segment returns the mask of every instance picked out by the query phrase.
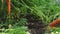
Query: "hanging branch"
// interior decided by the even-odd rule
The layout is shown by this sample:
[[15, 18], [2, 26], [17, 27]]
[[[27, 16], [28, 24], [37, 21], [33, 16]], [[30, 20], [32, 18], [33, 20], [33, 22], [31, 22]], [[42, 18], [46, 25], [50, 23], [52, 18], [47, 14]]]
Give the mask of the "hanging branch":
[[11, 8], [10, 3], [10, 1], [12, 0], [6, 0], [7, 2], [8, 11], [7, 9], [8, 13], [9, 15], [11, 10], [9, 9]]

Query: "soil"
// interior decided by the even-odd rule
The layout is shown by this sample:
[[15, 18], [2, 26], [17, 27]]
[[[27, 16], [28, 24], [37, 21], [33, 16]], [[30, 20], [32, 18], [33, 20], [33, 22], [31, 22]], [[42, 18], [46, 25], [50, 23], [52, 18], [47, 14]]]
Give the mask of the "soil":
[[44, 34], [44, 33], [46, 29], [46, 25], [41, 21], [43, 20], [39, 20], [39, 17], [31, 14], [29, 14], [25, 17], [29, 20], [28, 21], [27, 25], [29, 30], [28, 31], [32, 34]]

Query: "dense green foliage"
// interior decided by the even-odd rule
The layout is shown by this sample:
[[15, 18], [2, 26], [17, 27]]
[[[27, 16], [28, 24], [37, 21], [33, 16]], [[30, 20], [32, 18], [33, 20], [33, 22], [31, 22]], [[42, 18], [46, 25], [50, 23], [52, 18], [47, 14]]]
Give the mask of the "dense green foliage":
[[[49, 24], [51, 21], [59, 17], [60, 12], [60, 7], [59, 9], [60, 6], [57, 2], [56, 0], [14, 0], [14, 3], [12, 0], [12, 6], [17, 9], [14, 9], [20, 12], [20, 14], [23, 13], [25, 17], [27, 13], [30, 13], [40, 17], [44, 23], [45, 22], [47, 24]], [[58, 16], [58, 17], [57, 17], [57, 16]]]
[[[12, 26], [13, 27], [18, 26], [16, 27], [20, 26], [18, 27], [25, 26], [26, 22], [27, 24], [27, 19], [26, 18], [27, 14], [31, 14], [39, 17], [40, 18], [36, 20], [42, 20], [46, 25], [50, 25], [48, 24], [55, 19], [60, 17], [60, 4], [58, 4], [56, 0], [11, 0], [11, 13], [12, 14], [8, 15], [7, 10], [6, 0], [4, 0], [3, 4], [1, 1], [1, 0], [0, 1], [0, 25], [4, 26], [3, 25], [9, 26], [7, 25], [11, 24]], [[26, 31], [25, 29], [24, 32]], [[33, 19], [34, 19], [34, 18], [33, 17]], [[17, 32], [18, 32], [18, 31], [17, 30]]]

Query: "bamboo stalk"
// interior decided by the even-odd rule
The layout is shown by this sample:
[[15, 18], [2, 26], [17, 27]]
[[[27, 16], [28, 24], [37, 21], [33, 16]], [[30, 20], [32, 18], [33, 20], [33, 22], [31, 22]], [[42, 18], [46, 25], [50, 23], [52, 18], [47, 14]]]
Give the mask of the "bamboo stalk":
[[3, 9], [3, 0], [0, 1], [2, 2], [1, 9]]
[[9, 15], [11, 10], [10, 7], [11, 9], [10, 2], [12, 0], [6, 0], [7, 2], [7, 10]]

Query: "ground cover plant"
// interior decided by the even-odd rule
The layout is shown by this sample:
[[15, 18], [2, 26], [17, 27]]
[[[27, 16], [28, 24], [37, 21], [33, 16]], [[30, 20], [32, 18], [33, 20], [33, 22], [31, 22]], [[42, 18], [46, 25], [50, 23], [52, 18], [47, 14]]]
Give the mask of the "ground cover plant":
[[[9, 15], [7, 10], [8, 10], [7, 8], [9, 8], [7, 7], [7, 3], [6, 2], [7, 0], [0, 0], [0, 29], [2, 29], [1, 32], [3, 32], [3, 33], [16, 34], [17, 33], [17, 34], [26, 34], [27, 31], [29, 31], [30, 33], [32, 33], [32, 34], [45, 34], [43, 32], [48, 31], [47, 29], [51, 21], [51, 22], [56, 19], [60, 17], [60, 5], [59, 2], [57, 0], [11, 0], [10, 5], [12, 7], [10, 8], [11, 10], [10, 10], [10, 14]], [[57, 27], [58, 30], [60, 29]], [[24, 28], [26, 28], [24, 29]], [[7, 30], [7, 31], [6, 30]], [[49, 30], [50, 31], [50, 30]], [[56, 31], [57, 31], [57, 30]]]

